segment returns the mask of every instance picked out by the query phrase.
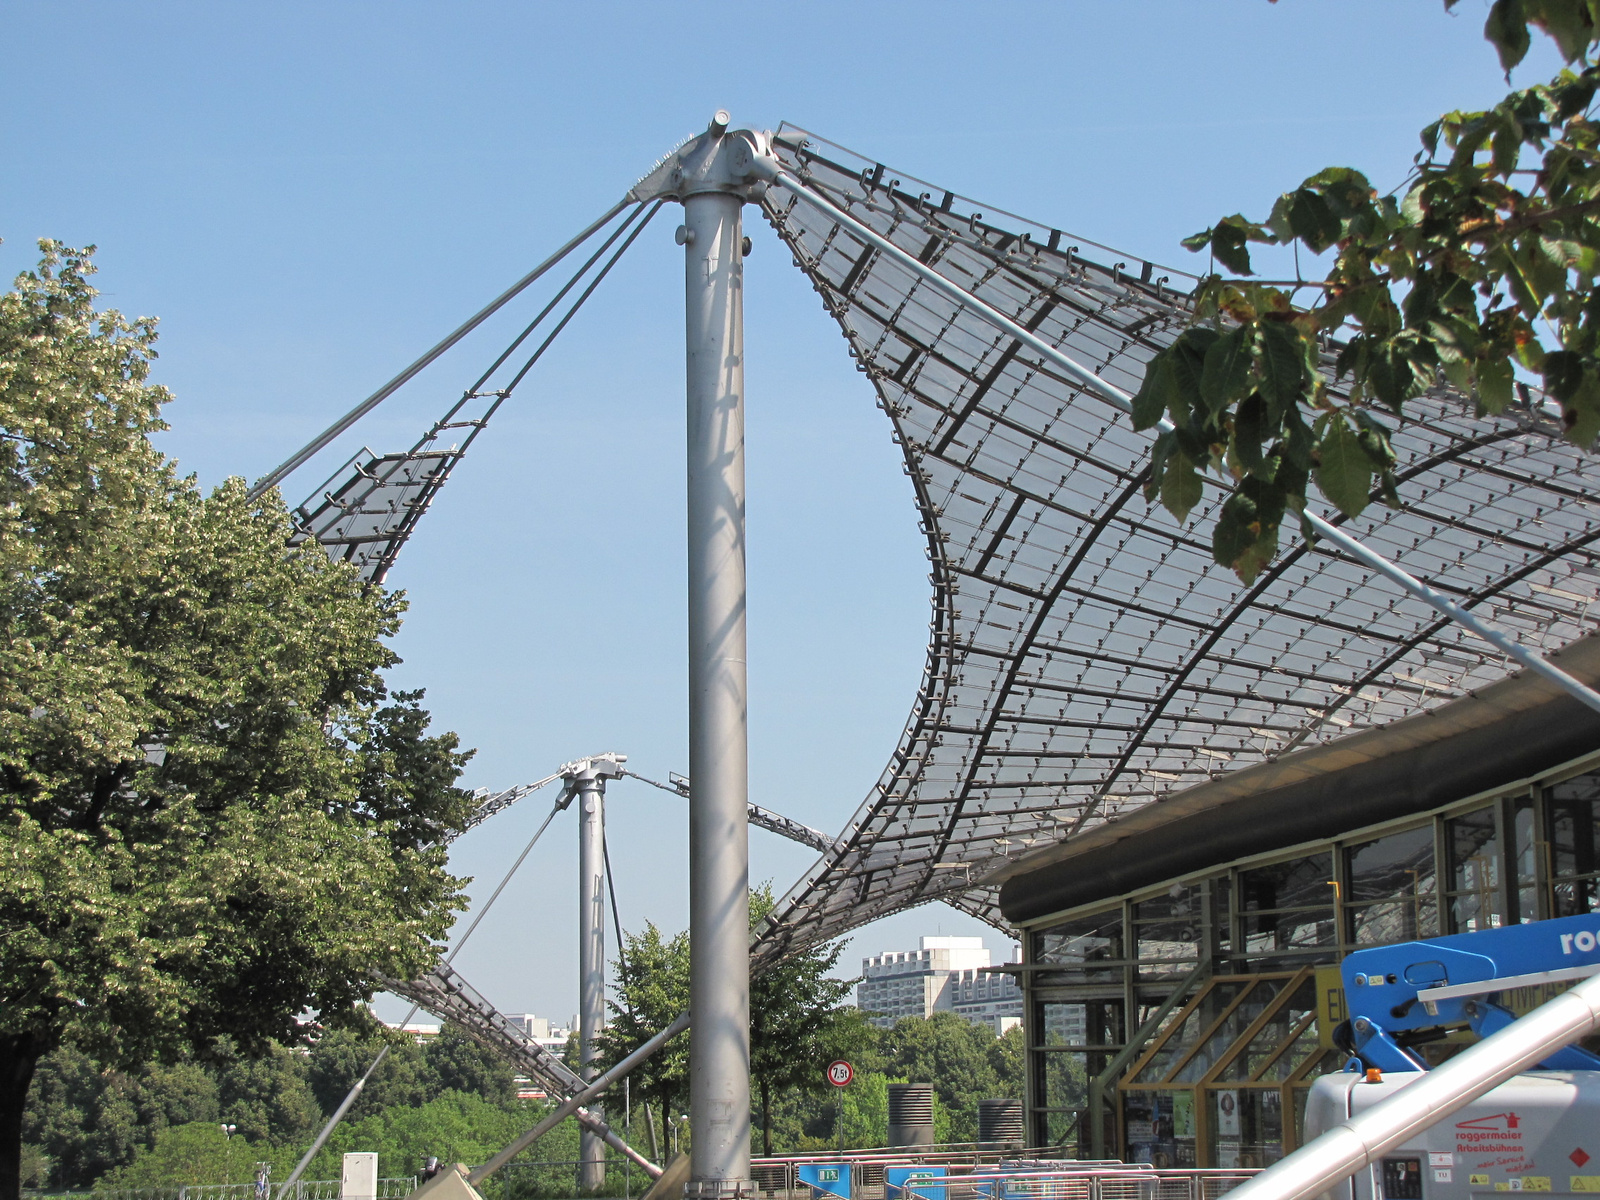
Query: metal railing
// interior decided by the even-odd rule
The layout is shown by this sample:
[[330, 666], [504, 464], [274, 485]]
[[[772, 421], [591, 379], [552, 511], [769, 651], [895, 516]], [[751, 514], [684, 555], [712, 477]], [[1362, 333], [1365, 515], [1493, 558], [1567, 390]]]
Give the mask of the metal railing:
[[[263, 1194], [256, 1182], [234, 1184], [200, 1184], [137, 1188], [94, 1188], [90, 1194], [94, 1200], [257, 1200]], [[296, 1183], [292, 1194], [296, 1200], [341, 1200], [341, 1180], [300, 1181]], [[400, 1200], [417, 1189], [417, 1177], [379, 1178], [376, 1200]], [[276, 1187], [269, 1182], [265, 1194], [268, 1198], [275, 1196]]]
[[[1254, 1175], [1258, 1169], [1158, 1169], [1147, 1164], [1129, 1164], [1111, 1160], [1084, 1161], [1048, 1159], [1049, 1150], [996, 1151], [978, 1147], [939, 1147], [923, 1152], [879, 1151], [826, 1152], [752, 1160], [751, 1172], [756, 1200], [827, 1200], [831, 1191], [800, 1179], [801, 1166], [850, 1166], [849, 1200], [1215, 1200]], [[893, 1185], [886, 1180], [891, 1168], [936, 1167], [941, 1173]]]

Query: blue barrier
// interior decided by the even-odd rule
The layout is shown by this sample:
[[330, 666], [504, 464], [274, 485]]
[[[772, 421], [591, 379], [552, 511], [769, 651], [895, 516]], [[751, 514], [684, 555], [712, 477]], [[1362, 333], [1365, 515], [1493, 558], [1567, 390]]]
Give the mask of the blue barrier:
[[925, 1200], [945, 1200], [946, 1192], [943, 1178], [946, 1174], [945, 1166], [918, 1165], [885, 1168], [885, 1200], [910, 1200], [915, 1197]]
[[810, 1200], [821, 1200], [825, 1197], [834, 1197], [840, 1200], [850, 1200], [852, 1167], [847, 1163], [800, 1163], [797, 1168], [799, 1181], [811, 1188]]

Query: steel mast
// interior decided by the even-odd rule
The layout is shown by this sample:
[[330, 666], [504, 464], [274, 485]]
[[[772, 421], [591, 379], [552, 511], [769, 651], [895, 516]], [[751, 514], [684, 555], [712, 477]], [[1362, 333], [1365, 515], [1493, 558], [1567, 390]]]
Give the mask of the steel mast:
[[767, 186], [755, 176], [758, 162], [769, 179], [778, 169], [769, 134], [728, 130], [729, 115], [719, 110], [707, 130], [660, 165], [631, 194], [642, 200], [665, 196], [683, 202], [685, 219], [676, 236], [685, 251], [687, 445], [687, 512], [690, 834], [691, 1008], [695, 1020], [690, 1049], [691, 1178], [684, 1194], [692, 1200], [721, 1200], [749, 1195], [750, 1121], [749, 1058], [748, 792], [742, 263], [747, 246], [741, 219], [743, 204], [759, 200]]

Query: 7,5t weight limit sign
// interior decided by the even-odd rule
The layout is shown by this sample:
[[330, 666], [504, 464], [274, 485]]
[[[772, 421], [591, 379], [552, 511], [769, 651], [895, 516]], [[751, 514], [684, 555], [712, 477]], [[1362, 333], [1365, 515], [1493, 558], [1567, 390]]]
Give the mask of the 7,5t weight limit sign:
[[829, 1083], [836, 1087], [842, 1088], [848, 1085], [853, 1079], [853, 1069], [850, 1063], [844, 1060], [835, 1060], [829, 1064], [826, 1070], [826, 1076]]

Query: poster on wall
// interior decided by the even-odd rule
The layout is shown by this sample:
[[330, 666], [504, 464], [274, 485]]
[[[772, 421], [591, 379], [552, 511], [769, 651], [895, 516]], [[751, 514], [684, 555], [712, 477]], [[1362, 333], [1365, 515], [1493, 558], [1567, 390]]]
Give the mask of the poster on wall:
[[1238, 1138], [1240, 1134], [1239, 1094], [1236, 1089], [1217, 1090], [1217, 1133], [1220, 1138]]
[[1193, 1094], [1187, 1090], [1174, 1093], [1173, 1106], [1173, 1134], [1176, 1139], [1195, 1138], [1195, 1128]]

